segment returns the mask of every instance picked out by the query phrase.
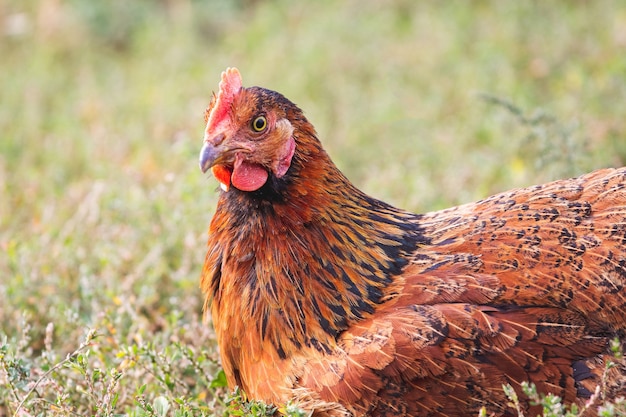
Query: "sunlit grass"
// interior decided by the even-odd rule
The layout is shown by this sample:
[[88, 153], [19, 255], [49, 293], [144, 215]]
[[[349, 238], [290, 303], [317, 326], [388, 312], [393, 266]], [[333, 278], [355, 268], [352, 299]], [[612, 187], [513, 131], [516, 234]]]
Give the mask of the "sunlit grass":
[[289, 2], [153, 1], [7, 0], [0, 2], [0, 97], [0, 357], [0, 417], [20, 410], [31, 415], [173, 415], [219, 414], [226, 408], [213, 332], [201, 320], [202, 298], [198, 286], [208, 223], [215, 205], [217, 182], [201, 174], [197, 167], [203, 112], [225, 66], [239, 66], [246, 85], [260, 85], [280, 91], [304, 109], [334, 160], [357, 185], [373, 195], [414, 211], [432, 210], [481, 198], [491, 193], [604, 167], [623, 165], [626, 159], [626, 9], [617, 2], [499, 2], [325, 1], [294, 4]]

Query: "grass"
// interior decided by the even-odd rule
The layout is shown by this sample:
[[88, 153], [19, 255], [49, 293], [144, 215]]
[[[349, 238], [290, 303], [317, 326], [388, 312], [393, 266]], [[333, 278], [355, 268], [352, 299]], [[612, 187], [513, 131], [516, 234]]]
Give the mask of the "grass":
[[238, 66], [247, 85], [262, 85], [282, 92], [304, 108], [337, 164], [360, 187], [374, 196], [415, 211], [432, 210], [477, 199], [494, 192], [626, 163], [626, 7], [619, 1], [495, 2], [323, 1], [296, 4], [285, 1], [171, 1], [1, 0], [0, 5], [0, 55], [2, 59], [0, 129], [0, 416], [28, 415], [159, 416], [216, 415], [241, 410], [237, 397], [225, 391], [212, 329], [201, 321], [203, 299], [198, 284], [208, 225], [216, 200], [216, 181], [201, 175], [197, 167], [204, 110], [225, 66]]

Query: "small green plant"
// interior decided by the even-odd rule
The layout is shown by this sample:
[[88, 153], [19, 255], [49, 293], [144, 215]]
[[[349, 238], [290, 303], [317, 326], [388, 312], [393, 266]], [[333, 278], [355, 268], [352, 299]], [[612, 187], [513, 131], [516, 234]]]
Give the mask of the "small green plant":
[[503, 98], [488, 94], [483, 94], [479, 96], [488, 103], [504, 109], [513, 116], [516, 123], [523, 129], [518, 138], [512, 138], [512, 143], [517, 149], [516, 153], [528, 161], [536, 171], [550, 171], [551, 175], [557, 178], [575, 176], [585, 171], [586, 167], [582, 166], [588, 145], [586, 138], [581, 135], [579, 123], [574, 121], [567, 123], [550, 114], [546, 110], [538, 108], [530, 113], [525, 112], [522, 108], [510, 101]]
[[[522, 391], [531, 405], [540, 405], [542, 408], [542, 417], [584, 417], [589, 410], [595, 409], [600, 417], [622, 417], [626, 416], [626, 399], [623, 397], [618, 397], [613, 402], [606, 401], [607, 380], [609, 371], [616, 366], [626, 366], [624, 359], [621, 342], [617, 338], [610, 341], [609, 346], [615, 360], [607, 360], [601, 380], [595, 391], [582, 407], [579, 407], [575, 404], [568, 405], [563, 403], [563, 401], [560, 397], [550, 393], [546, 394], [538, 392], [537, 387], [531, 383], [525, 382], [521, 384]], [[516, 409], [519, 417], [524, 417], [523, 407], [517, 394], [511, 385], [507, 384], [502, 387], [505, 394], [510, 401], [510, 405]], [[482, 417], [486, 417], [486, 410], [484, 409], [478, 414]]]
[[[0, 345], [0, 381], [7, 381], [0, 384], [0, 411], [4, 406], [8, 415], [41, 414], [56, 416], [79, 415], [90, 415], [98, 417], [114, 417], [119, 415], [160, 417], [165, 416], [217, 416], [225, 407], [219, 367], [213, 353], [201, 347], [179, 341], [165, 344], [156, 337], [154, 342], [127, 344], [119, 338], [119, 332], [88, 330], [79, 345], [63, 358], [58, 358], [54, 350], [53, 325], [47, 327], [44, 351], [37, 357], [33, 357], [26, 347], [32, 342], [31, 327], [25, 324], [21, 339], [13, 344], [7, 343], [6, 336]], [[119, 347], [115, 353], [108, 351], [110, 342]], [[202, 343], [204, 339], [198, 338], [197, 342]], [[109, 322], [105, 317], [103, 325]], [[127, 410], [120, 414], [119, 409]]]
[[278, 412], [281, 416], [290, 417], [308, 417], [312, 414], [307, 412], [296, 405], [289, 403], [283, 407], [279, 408], [275, 406], [267, 404], [261, 401], [251, 400], [247, 400], [240, 389], [236, 386], [235, 390], [228, 395], [226, 401], [226, 408], [225, 415], [230, 416], [261, 417], [266, 417], [275, 416]]

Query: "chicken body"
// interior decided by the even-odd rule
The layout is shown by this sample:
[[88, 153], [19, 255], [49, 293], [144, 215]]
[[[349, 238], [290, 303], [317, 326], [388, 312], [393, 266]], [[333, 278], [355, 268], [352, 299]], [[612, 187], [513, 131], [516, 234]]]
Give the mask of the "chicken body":
[[[209, 231], [208, 251], [201, 281], [218, 339], [222, 362], [230, 387], [239, 386], [249, 397], [277, 404], [293, 401], [320, 416], [474, 416], [482, 406], [495, 415], [517, 415], [508, 405], [501, 385], [510, 383], [522, 398], [520, 383], [534, 382], [540, 392], [557, 394], [569, 402], [585, 402], [600, 382], [609, 356], [608, 341], [626, 334], [626, 169], [605, 169], [577, 178], [502, 193], [475, 203], [433, 213], [413, 214], [367, 196], [352, 185], [330, 160], [300, 109], [278, 93], [256, 87], [242, 88], [239, 73], [231, 68], [223, 74], [219, 92], [207, 110], [207, 124], [200, 162], [203, 171], [211, 169], [223, 188]], [[610, 370], [605, 378], [607, 396], [626, 395], [626, 371], [619, 366]]]

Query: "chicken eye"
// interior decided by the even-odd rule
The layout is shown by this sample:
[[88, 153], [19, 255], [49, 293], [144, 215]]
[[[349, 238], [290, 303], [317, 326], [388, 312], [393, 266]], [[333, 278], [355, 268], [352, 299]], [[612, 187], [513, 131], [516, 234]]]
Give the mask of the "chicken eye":
[[265, 117], [266, 116], [259, 116], [254, 119], [252, 126], [253, 130], [257, 132], [261, 132], [265, 130], [267, 127], [267, 121]]

